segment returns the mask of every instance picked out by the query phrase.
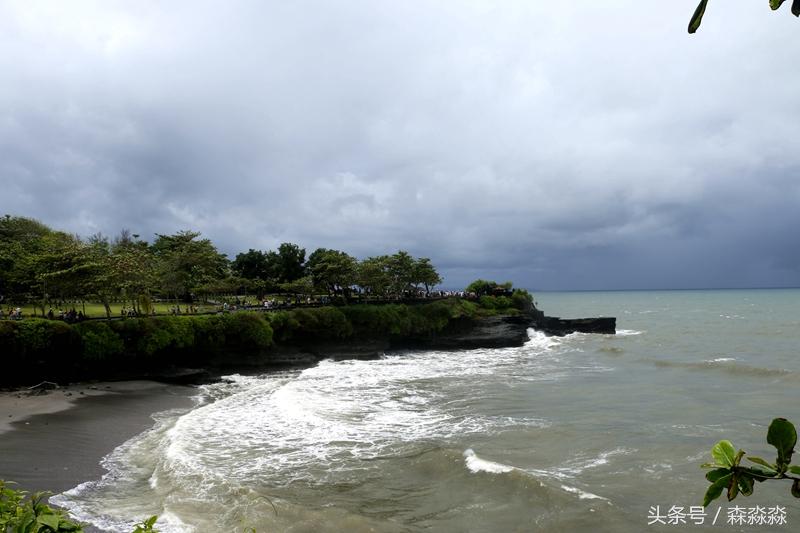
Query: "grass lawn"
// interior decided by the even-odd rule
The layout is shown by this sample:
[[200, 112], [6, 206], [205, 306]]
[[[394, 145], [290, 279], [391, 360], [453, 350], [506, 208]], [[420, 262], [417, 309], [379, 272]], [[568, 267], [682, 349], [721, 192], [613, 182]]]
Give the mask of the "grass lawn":
[[[85, 302], [85, 314], [89, 317], [106, 317], [105, 309], [101, 302]], [[174, 303], [166, 303], [158, 302], [153, 304], [157, 314], [170, 314], [170, 308], [174, 306]], [[41, 316], [41, 309], [34, 309], [33, 305], [26, 305], [21, 307], [24, 317], [30, 317], [36, 315]], [[122, 308], [130, 308], [130, 304], [116, 303], [112, 303], [110, 307], [112, 311], [112, 316], [119, 316]], [[217, 310], [215, 306], [208, 304], [198, 304], [194, 306], [198, 312], [211, 312]], [[65, 312], [69, 310], [73, 307], [78, 311], [84, 310], [83, 306], [79, 304], [69, 304], [62, 307]], [[187, 304], [180, 303], [181, 312], [186, 312]], [[53, 312], [57, 316], [59, 311], [59, 307], [53, 306]], [[7, 306], [3, 306], [3, 313], [7, 315]], [[47, 312], [48, 308], [44, 310]]]

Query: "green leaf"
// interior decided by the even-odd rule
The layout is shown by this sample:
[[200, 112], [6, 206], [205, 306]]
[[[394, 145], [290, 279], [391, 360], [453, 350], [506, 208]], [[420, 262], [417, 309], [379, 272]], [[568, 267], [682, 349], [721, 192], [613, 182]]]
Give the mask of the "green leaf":
[[727, 440], [721, 440], [712, 448], [711, 453], [716, 462], [719, 466], [728, 467], [733, 466], [734, 464], [736, 453], [735, 449], [731, 442]]
[[769, 3], [772, 10], [777, 10], [782, 4], [785, 0], [770, 0]]
[[747, 474], [741, 473], [737, 481], [739, 489], [744, 496], [749, 496], [753, 494], [754, 479]]
[[742, 458], [745, 454], [744, 450], [739, 450], [734, 459], [733, 466], [739, 466], [740, 463]]
[[763, 466], [770, 469], [777, 471], [777, 467], [773, 464], [768, 463], [767, 461], [759, 457], [752, 456], [748, 456], [748, 460], [752, 462]]
[[778, 475], [778, 472], [771, 468], [764, 467], [760, 465], [749, 467], [741, 467], [741, 470], [754, 477], [758, 481], [762, 481], [766, 478], [772, 478]]
[[62, 520], [59, 525], [58, 533], [83, 533], [82, 527], [75, 523], [67, 520]]
[[707, 472], [705, 476], [708, 481], [713, 483], [724, 476], [732, 474], [732, 470], [725, 468], [718, 468]]
[[701, 0], [696, 9], [690, 21], [688, 28], [688, 33], [693, 34], [696, 32], [700, 25], [708, 2], [708, 0]]
[[791, 9], [792, 14], [793, 14], [798, 17], [800, 17], [800, 0], [794, 0]]
[[784, 418], [775, 418], [769, 426], [767, 437], [767, 442], [775, 447], [778, 452], [778, 458], [776, 462], [780, 470], [791, 462], [792, 453], [797, 440], [797, 434], [794, 425]]
[[795, 480], [792, 485], [791, 489], [791, 493], [794, 497], [799, 498], [800, 498], [800, 480]]
[[794, 474], [799, 475], [800, 475], [800, 466], [794, 465], [788, 467], [788, 471]]
[[728, 501], [731, 501], [735, 499], [739, 492], [738, 476], [734, 475], [730, 481], [728, 485], [727, 496]]
[[54, 530], [55, 531], [59, 531], [59, 523], [60, 517], [56, 514], [40, 514], [37, 518], [37, 522]]
[[720, 496], [723, 490], [728, 484], [733, 474], [729, 474], [720, 478], [716, 481], [710, 485], [704, 496], [703, 507], [707, 507], [711, 502]]

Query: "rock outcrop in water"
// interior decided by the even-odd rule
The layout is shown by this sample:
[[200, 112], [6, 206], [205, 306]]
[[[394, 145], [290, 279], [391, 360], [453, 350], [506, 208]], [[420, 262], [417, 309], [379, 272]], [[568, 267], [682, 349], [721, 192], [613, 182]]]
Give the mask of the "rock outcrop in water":
[[531, 326], [549, 335], [562, 336], [576, 332], [606, 334], [616, 334], [616, 317], [610, 317], [585, 318], [571, 319], [564, 319], [557, 317], [550, 317], [542, 315]]

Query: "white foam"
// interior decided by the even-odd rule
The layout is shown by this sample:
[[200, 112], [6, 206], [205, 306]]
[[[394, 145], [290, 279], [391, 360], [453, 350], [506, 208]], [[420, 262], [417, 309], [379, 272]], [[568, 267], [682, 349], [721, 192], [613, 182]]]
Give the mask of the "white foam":
[[561, 485], [561, 488], [565, 491], [570, 493], [577, 494], [579, 499], [583, 500], [592, 499], [596, 499], [608, 501], [608, 499], [589, 492], [584, 491], [577, 488], [566, 485]]
[[[118, 447], [103, 463], [110, 472], [99, 481], [68, 491], [60, 502], [85, 521], [98, 525], [116, 524], [112, 530], [125, 530], [131, 509], [165, 517], [157, 524], [168, 533], [192, 530], [179, 519], [186, 511], [186, 498], [200, 509], [243, 487], [290, 484], [299, 481], [322, 483], [345, 481], [364, 474], [364, 469], [380, 469], [380, 462], [363, 460], [414, 452], [420, 444], [549, 425], [544, 418], [487, 413], [476, 406], [473, 391], [494, 382], [504, 387], [532, 380], [558, 380], [571, 373], [595, 371], [583, 358], [570, 358], [571, 338], [550, 337], [531, 329], [529, 340], [523, 347], [446, 352], [409, 352], [373, 360], [325, 361], [302, 371], [256, 376], [228, 375], [222, 382], [200, 387], [196, 407], [188, 413], [166, 417], [151, 430]], [[464, 453], [466, 467], [472, 472], [505, 473], [516, 468], [486, 460], [469, 450]]]
[[622, 447], [602, 452], [594, 457], [585, 457], [581, 455], [567, 462], [562, 466], [548, 470], [536, 471], [537, 474], [552, 477], [558, 479], [572, 479], [579, 476], [585, 471], [609, 464], [611, 458], [618, 455], [628, 455], [636, 452], [636, 449], [620, 448]]
[[634, 330], [622, 329], [621, 329], [616, 331], [616, 335], [619, 336], [635, 336], [640, 335], [644, 333], [643, 331]]
[[465, 458], [465, 462], [466, 466], [471, 472], [476, 473], [483, 472], [496, 474], [512, 472], [517, 468], [500, 463], [489, 461], [481, 458], [476, 455], [472, 449], [467, 449], [463, 454]]
[[718, 357], [720, 358], [716, 358], [706, 361], [706, 362], [710, 363], [714, 363], [729, 362], [736, 361], [736, 359], [731, 357]]
[[551, 350], [561, 345], [563, 337], [549, 336], [540, 331], [528, 328], [527, 333], [530, 339], [525, 343], [525, 347], [530, 348], [537, 348], [543, 350]]

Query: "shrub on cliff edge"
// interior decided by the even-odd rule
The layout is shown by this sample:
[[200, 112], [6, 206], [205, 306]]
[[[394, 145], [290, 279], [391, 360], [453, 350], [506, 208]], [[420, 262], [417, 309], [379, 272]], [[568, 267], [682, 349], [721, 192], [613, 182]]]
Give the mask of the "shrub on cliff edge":
[[81, 338], [82, 344], [82, 358], [88, 360], [103, 360], [121, 354], [124, 350], [125, 346], [123, 341], [117, 333], [105, 322], [89, 322], [75, 325], [74, 328]]

